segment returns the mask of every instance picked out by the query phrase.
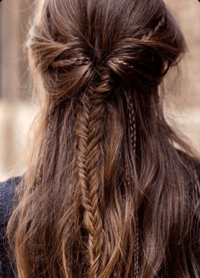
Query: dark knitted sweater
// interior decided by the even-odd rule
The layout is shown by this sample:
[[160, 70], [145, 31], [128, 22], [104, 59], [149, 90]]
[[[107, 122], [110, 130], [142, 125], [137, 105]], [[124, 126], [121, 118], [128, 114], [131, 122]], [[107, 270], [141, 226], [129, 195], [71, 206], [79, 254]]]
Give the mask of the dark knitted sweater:
[[13, 278], [15, 277], [12, 270], [8, 257], [7, 257], [5, 249], [4, 234], [7, 223], [9, 219], [9, 211], [10, 213], [12, 199], [14, 195], [15, 184], [16, 184], [20, 181], [21, 177], [13, 177], [15, 178], [11, 178], [6, 181], [2, 183], [0, 183], [0, 278]]

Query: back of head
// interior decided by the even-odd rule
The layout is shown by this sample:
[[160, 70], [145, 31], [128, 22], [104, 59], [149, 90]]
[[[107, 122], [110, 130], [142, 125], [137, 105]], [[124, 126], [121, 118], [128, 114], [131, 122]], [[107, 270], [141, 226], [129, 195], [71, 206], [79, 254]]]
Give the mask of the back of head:
[[19, 188], [16, 192], [19, 202], [13, 212], [8, 225], [8, 237], [16, 266], [16, 272], [19, 278], [46, 277], [128, 278], [133, 277], [190, 277], [189, 264], [195, 277], [200, 277], [197, 262], [198, 246], [193, 244], [195, 233], [192, 229], [192, 221], [198, 216], [193, 212], [198, 198], [190, 198], [190, 183], [198, 189], [195, 171], [192, 159], [177, 150], [174, 143], [189, 152], [190, 148], [177, 136], [167, 123], [163, 114], [161, 95], [159, 89], [164, 77], [170, 68], [177, 65], [187, 48], [184, 38], [177, 24], [163, 1], [159, 0], [40, 0], [36, 5], [36, 11], [29, 33], [27, 43], [31, 68], [34, 76], [40, 75], [45, 92], [45, 98], [28, 161], [28, 170]]
[[[61, 100], [66, 97], [74, 96], [84, 89], [86, 85], [100, 77], [105, 85], [111, 85], [114, 89], [119, 88], [122, 80], [130, 87], [156, 92], [155, 88], [161, 83], [163, 77], [170, 66], [176, 64], [180, 55], [185, 51], [186, 47], [183, 36], [166, 7], [163, 1], [134, 1], [130, 0], [118, 1], [74, 1], [40, 1], [34, 22], [30, 30], [28, 44], [31, 56], [35, 60], [34, 65], [41, 74], [44, 81], [45, 87], [52, 98]], [[59, 76], [58, 81], [54, 76]], [[54, 90], [56, 84], [58, 90]]]

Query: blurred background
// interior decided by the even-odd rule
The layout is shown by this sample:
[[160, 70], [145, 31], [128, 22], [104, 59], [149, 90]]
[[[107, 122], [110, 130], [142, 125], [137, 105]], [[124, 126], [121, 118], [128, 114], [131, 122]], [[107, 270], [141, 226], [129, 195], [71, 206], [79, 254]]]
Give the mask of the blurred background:
[[[28, 130], [39, 109], [37, 102], [31, 99], [32, 83], [28, 68], [27, 55], [23, 50], [23, 45], [26, 38], [28, 19], [32, 11], [33, 0], [3, 0], [0, 5], [0, 181], [3, 181], [13, 176], [18, 176], [23, 174], [26, 170], [24, 149], [26, 142]], [[180, 66], [181, 72], [170, 72], [166, 79], [165, 115], [171, 124], [188, 138], [189, 142], [199, 154], [200, 144], [200, 4], [198, 0], [165, 0], [179, 24], [185, 36], [189, 50]]]

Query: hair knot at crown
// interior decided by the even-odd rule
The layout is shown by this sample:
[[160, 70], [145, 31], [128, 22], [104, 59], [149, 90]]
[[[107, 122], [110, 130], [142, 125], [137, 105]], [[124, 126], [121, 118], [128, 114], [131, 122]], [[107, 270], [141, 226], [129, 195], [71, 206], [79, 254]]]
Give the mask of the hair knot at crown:
[[107, 57], [101, 60], [98, 59], [98, 64], [95, 63], [94, 53], [86, 54], [89, 46], [84, 43], [77, 40], [72, 41], [65, 44], [37, 35], [34, 40], [30, 45], [30, 47], [34, 54], [36, 67], [41, 72], [45, 87], [52, 97], [56, 96], [56, 100], [61, 97], [72, 96], [77, 94], [86, 87], [91, 80], [95, 79], [98, 83], [100, 79], [98, 75], [106, 74], [102, 79], [106, 76], [106, 82], [100, 82], [101, 85], [98, 90], [105, 93], [111, 91], [111, 87], [113, 86], [117, 87], [121, 82], [142, 88], [143, 87], [158, 85], [161, 81], [162, 76], [161, 74], [163, 67], [163, 61], [153, 45], [136, 38], [125, 38], [117, 43], [110, 54], [107, 54]]
[[[55, 101], [61, 101], [67, 98], [73, 98], [77, 96], [88, 87], [91, 81], [92, 81], [94, 91], [95, 94], [99, 93], [99, 97], [105, 96], [113, 88], [110, 81], [109, 70], [107, 70], [105, 66], [99, 65], [94, 65], [92, 61], [84, 53], [84, 46], [79, 43], [75, 41], [65, 45], [57, 42], [53, 42], [48, 39], [43, 39], [38, 38], [38, 45], [36, 50], [34, 43], [29, 46], [33, 49], [36, 56], [36, 64], [37, 68], [42, 74], [42, 78], [44, 86], [50, 97]], [[37, 56], [42, 56], [43, 60], [37, 60]]]

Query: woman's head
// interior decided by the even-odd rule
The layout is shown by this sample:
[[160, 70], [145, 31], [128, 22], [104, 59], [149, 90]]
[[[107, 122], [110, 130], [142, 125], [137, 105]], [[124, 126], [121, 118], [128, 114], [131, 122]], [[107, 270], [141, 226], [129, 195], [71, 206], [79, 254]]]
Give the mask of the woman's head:
[[47, 1], [39, 1], [38, 10], [33, 24], [30, 30], [28, 44], [33, 61], [44, 81], [44, 85], [50, 97], [60, 100], [79, 95], [90, 82], [96, 80], [97, 82], [104, 76], [105, 88], [109, 85], [116, 90], [122, 84], [131, 86], [140, 90], [155, 92], [157, 87], [161, 82], [163, 77], [169, 68], [177, 63], [177, 59], [183, 54], [186, 48], [183, 36], [163, 1], [159, 0], [144, 1], [130, 0], [111, 0], [107, 1], [97, 0], [71, 0]]
[[[193, 273], [198, 277], [197, 262], [195, 258], [199, 248], [193, 245], [194, 232], [191, 227], [194, 218], [195, 196], [192, 201], [189, 196], [189, 186], [196, 178], [194, 167], [190, 158], [179, 153], [173, 143], [189, 152], [190, 148], [174, 133], [165, 120], [158, 91], [164, 77], [170, 67], [177, 65], [186, 49], [184, 38], [178, 26], [163, 1], [155, 0], [45, 0], [37, 2], [36, 15], [32, 22], [27, 42], [32, 73], [40, 75], [45, 90], [46, 98], [38, 120], [31, 148], [27, 165], [27, 172], [16, 193], [19, 203], [13, 211], [8, 226], [7, 233], [17, 272], [19, 278], [50, 277], [128, 278], [177, 277], [189, 277], [188, 260], [193, 268]], [[186, 241], [189, 247], [185, 252]]]

